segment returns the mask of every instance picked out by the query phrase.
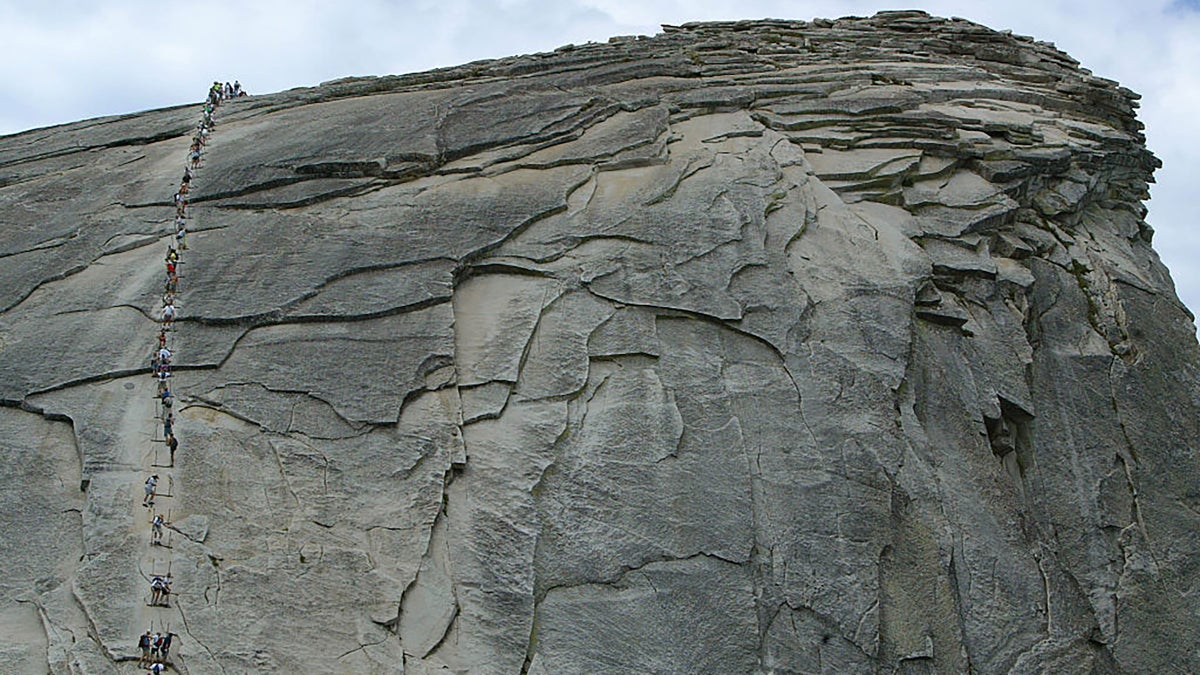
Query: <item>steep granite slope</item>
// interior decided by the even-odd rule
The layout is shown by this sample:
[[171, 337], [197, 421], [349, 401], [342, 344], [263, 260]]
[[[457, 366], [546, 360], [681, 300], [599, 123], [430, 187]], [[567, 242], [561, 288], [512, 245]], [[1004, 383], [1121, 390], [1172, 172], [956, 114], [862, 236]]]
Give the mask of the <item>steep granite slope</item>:
[[[1191, 319], [1152, 247], [1142, 204], [1156, 161], [1144, 147], [1132, 92], [1092, 75], [1050, 44], [912, 11], [867, 18], [682, 25], [653, 38], [628, 38], [408, 76], [352, 79], [224, 104], [191, 203], [193, 231], [183, 276], [176, 387], [182, 445], [173, 488], [176, 661], [187, 672], [535, 673], [1197, 673], [1200, 638], [1200, 360]], [[196, 106], [42, 129], [0, 140], [0, 499], [0, 657], [31, 672], [133, 673], [145, 542], [132, 534], [153, 421], [146, 376], [168, 220]]]

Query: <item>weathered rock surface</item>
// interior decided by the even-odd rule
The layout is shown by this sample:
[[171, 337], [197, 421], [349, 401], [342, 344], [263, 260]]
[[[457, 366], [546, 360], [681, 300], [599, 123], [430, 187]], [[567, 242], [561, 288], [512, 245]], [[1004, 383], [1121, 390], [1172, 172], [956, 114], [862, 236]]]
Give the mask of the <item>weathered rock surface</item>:
[[[20, 672], [132, 673], [135, 636], [151, 624], [181, 633], [177, 661], [186, 672], [571, 673], [1200, 673], [1200, 360], [1191, 319], [1152, 247], [1142, 204], [1156, 161], [1144, 148], [1132, 92], [1092, 75], [1050, 44], [911, 11], [861, 19], [693, 24], [632, 38], [406, 76], [348, 80], [225, 104], [195, 188], [177, 339], [180, 459], [170, 474], [172, 548], [146, 553], [138, 501], [144, 467], [157, 460], [147, 364], [170, 201], [198, 110], [187, 106], [0, 137], [0, 467], [0, 659]], [[177, 594], [171, 611], [143, 609], [144, 576], [170, 564]]]

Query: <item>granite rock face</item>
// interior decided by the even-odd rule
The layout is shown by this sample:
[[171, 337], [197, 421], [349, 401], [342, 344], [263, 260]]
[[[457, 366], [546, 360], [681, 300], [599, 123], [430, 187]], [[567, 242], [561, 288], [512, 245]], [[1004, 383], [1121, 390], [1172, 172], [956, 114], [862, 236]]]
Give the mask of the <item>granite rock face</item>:
[[[864, 18], [696, 24], [632, 38], [406, 76], [347, 80], [224, 104], [194, 188], [177, 334], [180, 459], [167, 473], [171, 548], [147, 549], [139, 485], [160, 459], [148, 362], [173, 193], [198, 105], [84, 122], [0, 139], [0, 501], [0, 656], [20, 672], [133, 673], [136, 636], [149, 627], [180, 633], [175, 661], [184, 672], [571, 673], [1200, 673], [1200, 360], [1192, 320], [1153, 249], [1142, 203], [1157, 162], [1144, 147], [1132, 92], [1092, 75], [1050, 44], [913, 11]], [[144, 608], [145, 577], [169, 569], [177, 592], [171, 610]]]

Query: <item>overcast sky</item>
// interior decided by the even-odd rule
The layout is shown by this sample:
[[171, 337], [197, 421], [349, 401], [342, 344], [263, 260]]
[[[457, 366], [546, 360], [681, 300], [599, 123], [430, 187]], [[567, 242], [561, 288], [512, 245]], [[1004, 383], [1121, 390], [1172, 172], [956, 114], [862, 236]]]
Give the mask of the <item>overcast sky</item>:
[[198, 101], [211, 81], [238, 79], [252, 93], [271, 92], [351, 75], [401, 74], [488, 58], [550, 50], [565, 44], [607, 40], [611, 35], [656, 34], [661, 24], [765, 17], [799, 19], [872, 14], [880, 9], [919, 8], [941, 16], [957, 16], [1055, 43], [1098, 75], [1114, 79], [1143, 95], [1141, 112], [1150, 148], [1164, 163], [1151, 194], [1149, 222], [1156, 230], [1155, 247], [1171, 270], [1181, 297], [1194, 311], [1200, 308], [1200, 236], [1191, 202], [1200, 176], [1200, 125], [1192, 121], [1200, 112], [1200, 0], [1081, 0], [933, 1], [813, 0], [809, 1], [721, 0], [207, 0], [186, 3], [161, 0], [0, 0], [0, 135], [83, 119]]

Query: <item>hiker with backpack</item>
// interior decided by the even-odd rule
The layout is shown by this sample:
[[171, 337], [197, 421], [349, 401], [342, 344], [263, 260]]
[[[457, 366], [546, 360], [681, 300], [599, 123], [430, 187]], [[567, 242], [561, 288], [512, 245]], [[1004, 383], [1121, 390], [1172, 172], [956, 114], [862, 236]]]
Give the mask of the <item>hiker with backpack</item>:
[[151, 633], [149, 630], [139, 637], [137, 646], [140, 652], [139, 659], [139, 665], [145, 666], [149, 664], [151, 660]]

